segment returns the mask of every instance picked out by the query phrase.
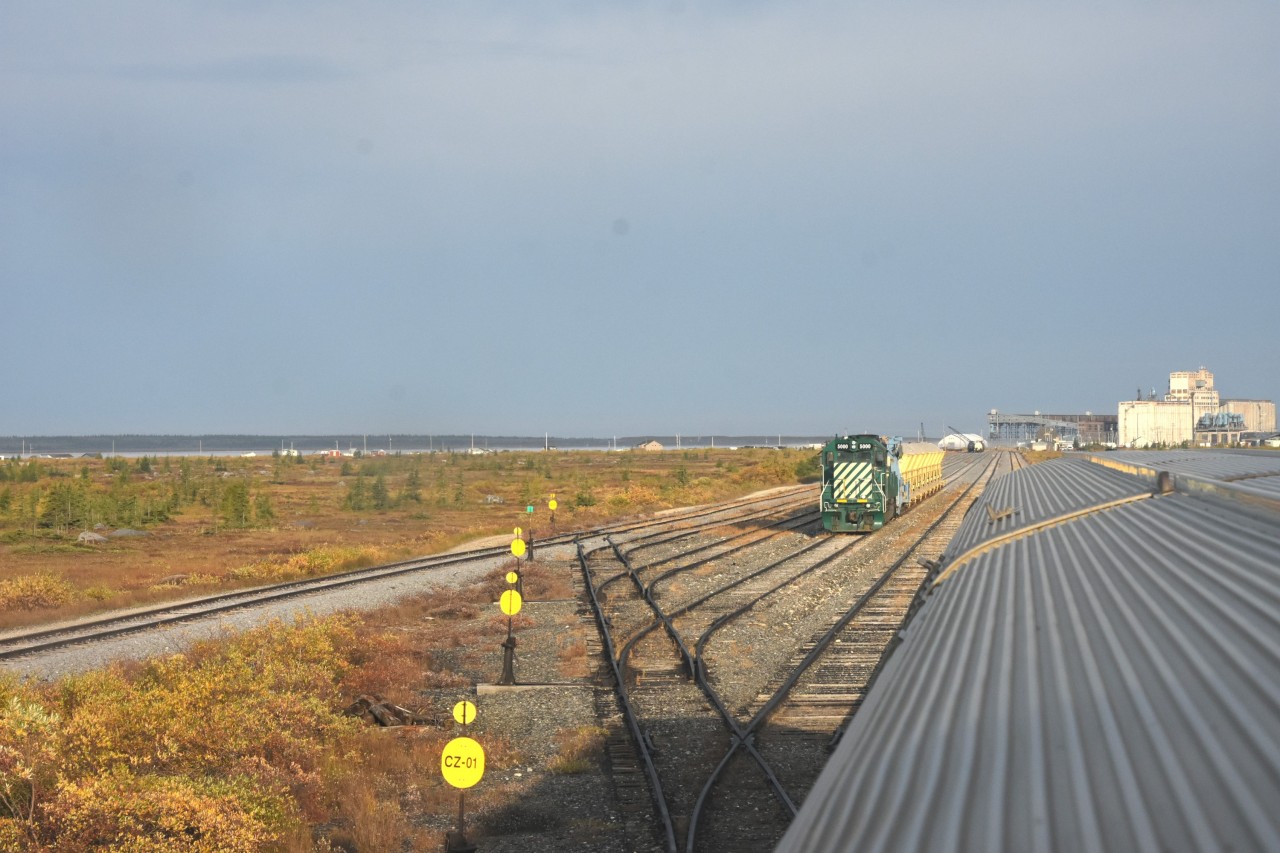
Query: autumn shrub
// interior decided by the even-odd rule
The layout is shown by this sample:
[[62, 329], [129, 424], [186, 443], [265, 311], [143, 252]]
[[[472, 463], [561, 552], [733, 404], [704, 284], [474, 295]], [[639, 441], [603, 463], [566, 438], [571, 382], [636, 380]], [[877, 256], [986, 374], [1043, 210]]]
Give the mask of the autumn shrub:
[[477, 618], [482, 613], [485, 603], [460, 594], [447, 594], [434, 597], [427, 614], [434, 619], [444, 619], [467, 620]]
[[413, 647], [405, 637], [386, 633], [365, 633], [360, 644], [353, 651], [351, 658], [352, 666], [340, 684], [341, 692], [348, 698], [380, 692], [387, 698], [400, 703], [408, 702], [411, 691], [423, 683], [426, 667], [421, 650]]
[[106, 585], [98, 584], [86, 588], [83, 592], [84, 598], [92, 601], [101, 602], [106, 600], [117, 594], [116, 591]]
[[16, 850], [71, 851], [105, 846], [124, 851], [228, 851], [269, 849], [278, 841], [295, 834], [307, 803], [324, 801], [315, 791], [333, 783], [331, 754], [342, 751], [360, 725], [340, 712], [341, 679], [356, 668], [357, 624], [351, 617], [329, 617], [268, 626], [222, 641], [196, 644], [185, 654], [68, 677], [52, 685], [0, 686], [0, 840], [22, 839]]
[[663, 503], [659, 492], [653, 488], [637, 484], [633, 484], [628, 486], [625, 492], [628, 504], [633, 507], [640, 508], [657, 506]]
[[236, 567], [227, 572], [230, 577], [240, 580], [271, 582], [326, 575], [348, 570], [367, 567], [392, 560], [392, 550], [383, 547], [367, 545], [362, 546], [326, 545], [295, 554], [283, 559], [267, 559]]
[[123, 767], [106, 774], [63, 783], [47, 809], [48, 821], [58, 827], [55, 838], [44, 848], [59, 853], [103, 849], [148, 853], [254, 853], [279, 836], [277, 828], [282, 819], [280, 798], [259, 791], [250, 778], [230, 780], [135, 774]]
[[48, 573], [21, 575], [10, 579], [0, 580], [0, 610], [14, 609], [27, 610], [58, 607], [71, 602], [76, 596], [74, 588], [62, 578]]
[[60, 718], [27, 695], [23, 696], [11, 686], [1, 691], [9, 694], [0, 712], [0, 840], [9, 842], [2, 849], [21, 849], [20, 845], [35, 840], [39, 829], [38, 809], [57, 782], [54, 762], [57, 756], [55, 737]]

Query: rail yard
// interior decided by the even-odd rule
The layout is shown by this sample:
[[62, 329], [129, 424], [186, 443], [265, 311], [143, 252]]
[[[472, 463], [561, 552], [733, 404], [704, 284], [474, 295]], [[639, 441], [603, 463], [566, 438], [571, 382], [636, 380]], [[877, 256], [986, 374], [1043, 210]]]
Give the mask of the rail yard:
[[[0, 637], [2, 666], [36, 676], [99, 665], [105, 659], [156, 654], [206, 626], [353, 606], [355, 590], [377, 601], [529, 565], [562, 581], [571, 597], [528, 596], [511, 643], [512, 679], [500, 678], [503, 651], [491, 617], [476, 620], [476, 642], [489, 650], [456, 663], [469, 688], [416, 691], [421, 705], [438, 711], [465, 697], [479, 707], [473, 736], [522, 743], [521, 758], [493, 766], [505, 794], [474, 809], [467, 837], [482, 850], [721, 851], [850, 849], [850, 837], [872, 849], [917, 849], [921, 843], [966, 849], [1035, 848], [1035, 830], [1020, 828], [1024, 784], [1098, 786], [1099, 764], [1082, 721], [1070, 723], [1085, 757], [1065, 771], [1033, 756], [1024, 781], [1011, 769], [995, 784], [987, 771], [950, 770], [956, 751], [977, 768], [1001, 759], [966, 753], [965, 721], [975, 718], [984, 748], [1003, 749], [980, 721], [991, 698], [966, 700], [961, 690], [983, 688], [990, 640], [920, 639], [967, 625], [966, 612], [984, 613], [974, 566], [1077, 526], [1086, 539], [1068, 539], [1040, 557], [1053, 565], [1102, 565], [1108, 552], [1084, 527], [1102, 517], [1121, 524], [1148, 497], [1188, 518], [1215, 519], [1235, 532], [1243, 567], [1226, 574], [1207, 616], [1196, 616], [1198, 585], [1193, 570], [1175, 566], [1183, 617], [1170, 617], [1148, 600], [1138, 624], [1115, 627], [1121, 617], [1101, 603], [1095, 628], [1109, 639], [1088, 653], [1102, 675], [1081, 671], [1064, 645], [1038, 665], [1013, 657], [1010, 665], [1052, 693], [1080, 679], [1089, 684], [1101, 719], [1134, 737], [1117, 694], [1138, 710], [1151, 701], [1140, 690], [1184, 690], [1168, 657], [1152, 651], [1149, 625], [1185, 618], [1202, 634], [1223, 618], [1221, 596], [1275, 598], [1277, 504], [1271, 486], [1280, 476], [1275, 456], [1108, 454], [1028, 466], [1020, 452], [946, 453], [938, 483], [888, 514], [872, 533], [840, 534], [823, 529], [828, 495], [816, 486], [783, 487], [741, 499], [540, 538], [529, 562], [516, 561], [506, 544], [184, 602]], [[1165, 751], [1196, 753], [1214, 714], [1227, 716], [1211, 739], [1228, 752], [1210, 776], [1245, 798], [1217, 798], [1184, 820], [1199, 842], [1268, 843], [1278, 836], [1275, 818], [1256, 808], [1278, 771], [1276, 704], [1259, 704], [1275, 687], [1276, 609], [1254, 604], [1256, 623], [1225, 630], [1227, 650], [1254, 662], [1261, 676], [1219, 676], [1219, 698], [1172, 703], [1192, 724], [1161, 728]], [[1107, 824], [1044, 793], [1042, 807], [1056, 814], [1045, 848], [1087, 837], [1102, 849], [1137, 849], [1164, 836], [1153, 828], [1166, 807], [1156, 804], [1149, 819], [1131, 809]], [[569, 726], [600, 731], [601, 749], [571, 775], [537, 765]], [[1161, 793], [1136, 753], [1120, 774], [1146, 798], [1159, 801]], [[586, 638], [582, 672], [566, 677], [556, 660], [568, 635]], [[1183, 792], [1199, 789], [1187, 760], [1178, 753], [1163, 763]], [[454, 814], [416, 813], [415, 824], [443, 838]], [[983, 830], [948, 816], [979, 807], [996, 822]], [[1149, 689], [1122, 676], [1146, 666], [1163, 673]], [[864, 805], [878, 796], [895, 816], [888, 826]], [[922, 806], [899, 794], [918, 783], [933, 793]], [[1212, 551], [1210, 531], [1191, 548], [1192, 564]], [[1036, 705], [1014, 705], [1026, 725], [1036, 729]], [[1029, 593], [1028, 604], [1052, 611], [1058, 600]], [[1115, 554], [1142, 557], [1115, 532]], [[967, 649], [959, 664], [944, 663], [949, 647]], [[1052, 722], [1073, 718], [1068, 706], [1051, 714]], [[941, 721], [929, 709], [941, 702], [950, 709]], [[1012, 739], [1034, 756], [1036, 740]], [[1162, 547], [1151, 566], [1170, 560]]]

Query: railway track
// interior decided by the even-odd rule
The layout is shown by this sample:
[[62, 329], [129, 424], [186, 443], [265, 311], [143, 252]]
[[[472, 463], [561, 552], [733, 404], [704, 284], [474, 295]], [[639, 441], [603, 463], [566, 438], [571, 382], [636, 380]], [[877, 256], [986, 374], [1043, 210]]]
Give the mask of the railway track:
[[[968, 488], [944, 492], [877, 533], [861, 537], [827, 537], [804, 507], [733, 544], [686, 539], [650, 555], [650, 546], [578, 547], [579, 561], [603, 638], [602, 643], [636, 759], [630, 764], [611, 748], [611, 759], [624, 765], [628, 779], [647, 778], [647, 799], [658, 818], [656, 834], [632, 839], [671, 851], [760, 849], [780, 836], [825, 759], [825, 748], [860, 700], [886, 647], [899, 627], [927, 570], [916, 562], [939, 557], [951, 534], [942, 519], [958, 520], [989, 477], [1010, 463], [995, 454], [949, 465], [951, 483], [969, 477]], [[791, 643], [790, 655], [768, 672], [746, 672], [756, 663], [744, 637], [763, 644]], [[789, 617], [814, 627], [808, 643], [796, 644], [797, 626], [783, 621]], [[915, 542], [899, 542], [910, 530]], [[751, 629], [729, 628], [755, 622]]]
[[[326, 592], [417, 574], [445, 571], [510, 557], [507, 544], [442, 555], [408, 560], [302, 580], [279, 583], [98, 616], [61, 625], [0, 633], [0, 661], [14, 660], [85, 644], [97, 643], [139, 633], [215, 618], [229, 613], [262, 608]], [[616, 523], [585, 533], [581, 531], [568, 532], [538, 540], [537, 548], [571, 545], [584, 536], [614, 535], [629, 541], [643, 541], [685, 529], [698, 530], [708, 525], [739, 522], [769, 511], [780, 502], [796, 502], [813, 490], [809, 487], [798, 487], [769, 494], [666, 514], [657, 518]]]

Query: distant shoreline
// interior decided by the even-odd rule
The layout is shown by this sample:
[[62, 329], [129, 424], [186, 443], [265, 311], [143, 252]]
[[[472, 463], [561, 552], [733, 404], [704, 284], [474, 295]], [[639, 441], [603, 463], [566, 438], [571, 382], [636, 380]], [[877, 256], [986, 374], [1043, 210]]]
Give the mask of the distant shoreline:
[[343, 434], [290, 436], [246, 434], [165, 435], [109, 434], [81, 436], [0, 436], [0, 457], [82, 456], [86, 454], [106, 456], [176, 455], [243, 455], [269, 456], [292, 449], [302, 454], [336, 450], [342, 453], [380, 454], [444, 452], [467, 452], [471, 450], [626, 450], [649, 441], [658, 441], [666, 450], [741, 447], [801, 447], [825, 442], [830, 436], [778, 435], [642, 435], [599, 437], [398, 434], [360, 435]]

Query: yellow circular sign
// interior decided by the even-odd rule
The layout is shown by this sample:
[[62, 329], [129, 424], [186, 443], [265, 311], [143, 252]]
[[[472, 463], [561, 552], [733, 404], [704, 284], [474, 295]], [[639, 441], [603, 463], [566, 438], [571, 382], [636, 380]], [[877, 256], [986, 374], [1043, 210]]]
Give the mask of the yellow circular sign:
[[455, 720], [460, 724], [467, 725], [475, 720], [477, 711], [476, 706], [470, 701], [464, 700], [455, 704], [453, 708], [453, 715]]
[[441, 769], [444, 780], [454, 787], [463, 789], [471, 787], [480, 781], [484, 773], [485, 759], [483, 747], [476, 741], [468, 737], [458, 737], [446, 744], [441, 757]]
[[520, 611], [522, 604], [522, 598], [519, 592], [515, 590], [507, 590], [502, 593], [500, 600], [500, 609], [505, 615], [512, 616], [516, 615]]
[[526, 550], [526, 544], [523, 539], [514, 539], [511, 544], [511, 552], [514, 556], [519, 557], [525, 554]]
[[558, 503], [553, 497], [548, 503], [549, 509], [553, 511], [557, 509]]
[[514, 584], [518, 582], [520, 578], [517, 572], [513, 571], [509, 571], [505, 577], [506, 581], [510, 584]]
[[521, 537], [523, 532], [521, 527], [515, 527], [513, 533], [516, 538]]

